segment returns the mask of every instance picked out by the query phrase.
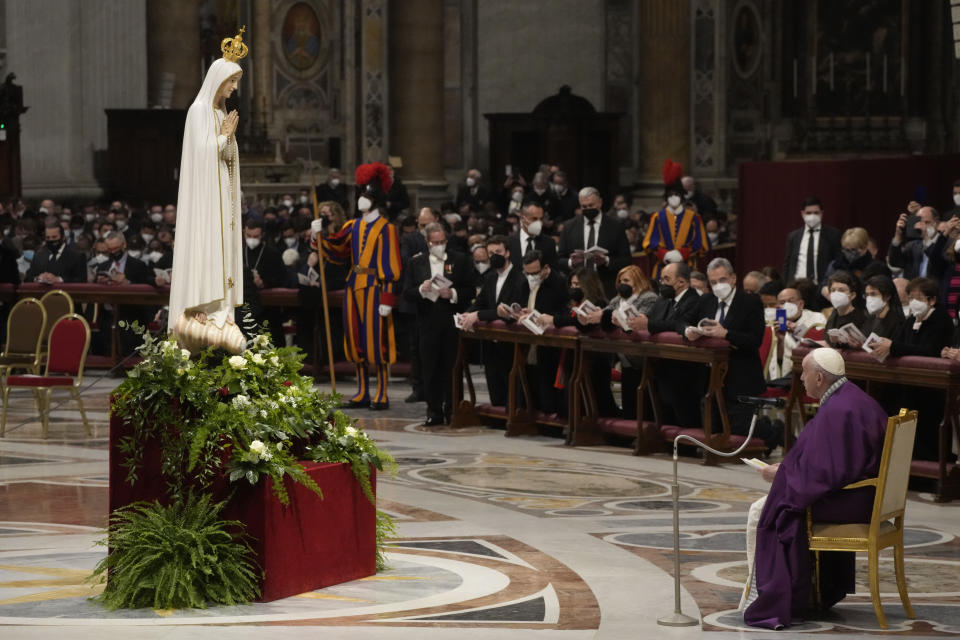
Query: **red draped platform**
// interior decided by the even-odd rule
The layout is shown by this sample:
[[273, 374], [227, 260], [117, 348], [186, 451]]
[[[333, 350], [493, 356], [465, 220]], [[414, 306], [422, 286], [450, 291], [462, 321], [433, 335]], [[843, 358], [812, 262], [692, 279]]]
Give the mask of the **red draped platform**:
[[[347, 464], [303, 462], [304, 467], [324, 492], [322, 499], [307, 488], [290, 481], [286, 483], [291, 503], [285, 507], [273, 495], [269, 478], [252, 487], [245, 481], [228, 484], [224, 479], [214, 484], [213, 491], [216, 500], [222, 500], [235, 490], [222, 517], [245, 523], [258, 563], [265, 572], [260, 601], [271, 601], [375, 574], [375, 508], [365, 496]], [[166, 492], [165, 483], [160, 474], [160, 444], [154, 440], [143, 444], [143, 467], [138, 472], [138, 480], [133, 486], [126, 481], [127, 471], [122, 465], [123, 457], [118, 448], [119, 440], [129, 431], [122, 421], [112, 415], [110, 423], [110, 474], [109, 507], [111, 511], [135, 501], [160, 499]], [[376, 477], [371, 473], [371, 484], [375, 491]]]

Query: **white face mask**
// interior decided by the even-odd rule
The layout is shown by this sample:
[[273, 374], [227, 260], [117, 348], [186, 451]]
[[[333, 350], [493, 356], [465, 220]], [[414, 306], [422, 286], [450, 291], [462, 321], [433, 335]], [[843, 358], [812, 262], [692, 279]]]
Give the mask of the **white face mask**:
[[154, 251], [147, 255], [149, 260], [153, 263], [157, 263], [162, 259], [163, 255], [160, 251]]
[[461, 221], [461, 216], [456, 213], [448, 213], [443, 216], [445, 221], [451, 226]]
[[929, 306], [927, 302], [922, 300], [911, 299], [908, 305], [910, 312], [914, 318], [921, 318], [926, 314], [929, 309]]
[[667, 198], [668, 207], [675, 209], [679, 207], [681, 203], [681, 198], [677, 195], [672, 195]]
[[881, 311], [885, 305], [882, 297], [877, 295], [868, 295], [865, 299], [865, 303], [866, 309], [871, 315], [875, 315]]
[[128, 228], [128, 223], [124, 220], [116, 220], [117, 228], [120, 231], [124, 231]]
[[372, 205], [372, 201], [365, 196], [359, 196], [357, 203], [357, 207], [359, 211], [364, 212], [368, 211]]
[[542, 230], [542, 220], [536, 220], [536, 221], [529, 223], [527, 227], [526, 233], [530, 236], [534, 237], [539, 236]]
[[765, 307], [764, 310], [765, 321], [768, 323], [773, 323], [776, 319], [776, 314], [777, 308]]
[[86, 214], [84, 219], [88, 222], [93, 222], [96, 218], [96, 214]]
[[711, 246], [716, 245], [718, 242], [719, 237], [719, 233], [715, 232], [707, 232], [707, 235]]
[[429, 247], [430, 254], [435, 258], [442, 259], [446, 251], [446, 243], [441, 245], [433, 245]]
[[821, 221], [821, 216], [817, 214], [805, 214], [804, 217], [805, 224], [810, 228], [813, 229], [820, 225]]
[[139, 250], [129, 250], [128, 253], [129, 256], [135, 258], [139, 259], [143, 253]]
[[97, 264], [101, 264], [108, 261], [109, 259], [110, 258], [106, 255], [102, 254], [97, 254], [94, 258], [94, 260]]
[[846, 309], [850, 304], [850, 296], [846, 293], [837, 291], [833, 291], [829, 296], [831, 304], [835, 309]]
[[624, 208], [620, 208], [622, 209], [617, 209], [616, 214], [617, 218], [621, 220], [628, 218], [629, 214], [629, 210]]
[[306, 204], [308, 201], [308, 197], [304, 195], [301, 195], [299, 198], [299, 202], [302, 204]]
[[467, 177], [465, 181], [465, 182], [468, 187], [472, 188], [476, 185], [476, 181], [475, 179], [471, 177]]
[[960, 206], [960, 194], [954, 194], [953, 196], [953, 200], [956, 206]]
[[145, 243], [149, 244], [153, 239], [155, 237], [154, 234], [144, 233], [141, 236]]
[[730, 294], [732, 290], [732, 286], [728, 283], [719, 283], [712, 286], [712, 291], [718, 300], [725, 300]]
[[150, 219], [156, 224], [162, 222], [163, 218], [163, 214], [161, 213], [153, 213], [150, 215]]
[[512, 201], [520, 203], [523, 199], [523, 192], [521, 191], [514, 191], [512, 194]]
[[954, 248], [955, 253], [960, 254], [960, 239], [959, 237], [955, 243]]
[[287, 237], [283, 239], [285, 244], [288, 248], [293, 248], [297, 246], [299, 240], [295, 237]]
[[783, 309], [785, 310], [787, 318], [791, 320], [797, 317], [799, 313], [799, 306], [792, 302], [785, 302], [783, 305]]
[[261, 238], [255, 238], [249, 237], [245, 239], [247, 247], [252, 250], [260, 246], [261, 242]]
[[925, 226], [925, 234], [928, 239], [933, 239], [937, 233], [936, 227], [932, 225]]
[[332, 188], [336, 188], [340, 183], [340, 180], [337, 178], [334, 178], [330, 179], [329, 184]]
[[527, 274], [526, 277], [530, 288], [532, 289], [540, 285], [541, 280], [541, 276], [539, 274], [533, 275]]
[[474, 264], [479, 274], [483, 274], [490, 268], [490, 264], [487, 262], [479, 262]]
[[369, 224], [375, 221], [379, 216], [379, 212], [376, 208], [372, 210], [367, 212], [363, 214], [362, 218], [365, 223]]
[[284, 198], [283, 203], [285, 207], [290, 208], [293, 206], [293, 200], [291, 199], [285, 199]]
[[694, 195], [695, 192], [691, 190], [687, 190], [685, 193], [685, 195], [687, 199], [691, 199]]

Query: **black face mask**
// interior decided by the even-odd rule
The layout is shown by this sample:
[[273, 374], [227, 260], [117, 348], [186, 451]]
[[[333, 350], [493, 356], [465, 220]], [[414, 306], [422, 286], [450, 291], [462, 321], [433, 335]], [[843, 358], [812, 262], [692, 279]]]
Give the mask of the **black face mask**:
[[504, 255], [494, 253], [490, 255], [490, 262], [491, 268], [498, 270], [503, 268], [506, 264], [506, 259]]
[[670, 285], [660, 284], [660, 293], [661, 297], [668, 299], [672, 299], [676, 297], [676, 292], [674, 287]]
[[58, 252], [61, 246], [62, 242], [61, 240], [49, 240], [45, 242], [47, 247], [52, 253]]
[[618, 294], [622, 299], [626, 299], [630, 298], [633, 294], [633, 288], [628, 284], [622, 283], [617, 286], [617, 290]]
[[578, 287], [571, 287], [568, 291], [568, 296], [574, 303], [578, 305], [582, 303], [584, 299], [584, 293], [582, 289]]
[[125, 252], [121, 251], [117, 251], [110, 254], [109, 255], [112, 261], [117, 262], [119, 262], [122, 258]]
[[600, 211], [599, 209], [591, 208], [582, 208], [582, 213], [585, 218], [589, 220], [593, 220], [599, 215]]

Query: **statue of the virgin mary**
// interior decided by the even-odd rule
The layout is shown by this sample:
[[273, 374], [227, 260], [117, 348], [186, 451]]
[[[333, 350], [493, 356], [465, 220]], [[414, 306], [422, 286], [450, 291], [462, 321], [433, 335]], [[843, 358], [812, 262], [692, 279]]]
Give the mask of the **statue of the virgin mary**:
[[168, 326], [178, 342], [191, 351], [210, 345], [220, 346], [238, 354], [245, 347], [245, 339], [234, 319], [235, 308], [243, 304], [242, 239], [238, 150], [235, 135], [238, 119], [237, 111], [226, 112], [225, 101], [237, 88], [242, 72], [237, 62], [247, 54], [247, 47], [242, 41], [242, 31], [234, 37], [224, 39], [221, 45], [223, 56], [210, 66], [197, 96], [187, 112], [180, 169], [177, 225], [170, 293]]

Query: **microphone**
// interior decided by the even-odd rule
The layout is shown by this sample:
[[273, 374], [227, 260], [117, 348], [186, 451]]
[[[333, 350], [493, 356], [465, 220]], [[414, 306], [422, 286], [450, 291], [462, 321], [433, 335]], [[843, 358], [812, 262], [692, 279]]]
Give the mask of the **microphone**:
[[756, 406], [768, 406], [778, 408], [783, 408], [785, 405], [785, 399], [780, 397], [763, 397], [745, 396], [741, 395], [737, 397], [738, 402], [746, 404], [750, 404]]

